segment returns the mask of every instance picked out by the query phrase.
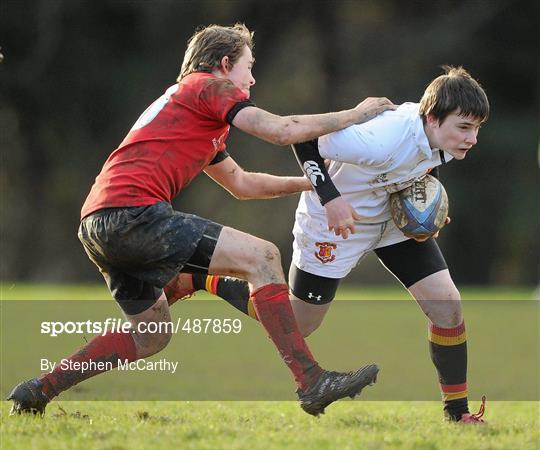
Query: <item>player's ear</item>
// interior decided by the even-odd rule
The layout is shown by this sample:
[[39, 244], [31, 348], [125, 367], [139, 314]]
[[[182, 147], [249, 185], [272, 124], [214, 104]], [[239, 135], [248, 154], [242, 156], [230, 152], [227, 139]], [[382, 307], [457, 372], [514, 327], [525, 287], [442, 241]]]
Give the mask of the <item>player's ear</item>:
[[228, 56], [225, 56], [221, 59], [220, 64], [220, 69], [224, 74], [228, 74], [228, 72], [232, 69], [232, 65], [230, 64], [230, 60]]
[[439, 123], [439, 120], [432, 114], [428, 114], [426, 117], [426, 122], [429, 127], [434, 128], [438, 127]]

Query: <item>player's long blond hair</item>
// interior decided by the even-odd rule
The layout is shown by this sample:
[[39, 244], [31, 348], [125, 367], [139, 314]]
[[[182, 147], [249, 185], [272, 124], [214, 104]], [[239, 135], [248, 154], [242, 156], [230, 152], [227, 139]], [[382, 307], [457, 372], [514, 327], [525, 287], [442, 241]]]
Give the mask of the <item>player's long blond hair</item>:
[[232, 66], [237, 61], [246, 45], [252, 50], [253, 48], [253, 33], [243, 23], [237, 23], [233, 26], [227, 27], [216, 25], [210, 25], [196, 31], [193, 36], [189, 39], [187, 49], [185, 53], [180, 73], [177, 79], [178, 82], [187, 75], [194, 72], [212, 72], [215, 68], [219, 67], [221, 61], [224, 56], [228, 56]]

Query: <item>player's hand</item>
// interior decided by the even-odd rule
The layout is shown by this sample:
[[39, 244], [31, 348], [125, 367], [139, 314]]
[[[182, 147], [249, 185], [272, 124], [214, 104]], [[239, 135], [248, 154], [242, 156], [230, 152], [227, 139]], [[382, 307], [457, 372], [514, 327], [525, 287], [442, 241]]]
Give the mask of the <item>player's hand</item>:
[[[431, 237], [432, 237], [435, 239], [436, 239], [440, 236], [439, 235], [440, 230], [433, 235], [434, 236], [429, 236], [422, 238], [421, 238], [417, 236], [411, 236], [405, 235], [408, 237], [412, 238], [418, 242], [423, 242], [427, 240]], [[451, 222], [451, 218], [449, 217], [447, 217], [443, 226], [443, 227], [447, 225]]]
[[360, 219], [360, 217], [356, 212], [353, 207], [340, 196], [330, 201], [324, 205], [326, 212], [329, 230], [334, 232], [336, 236], [342, 236], [343, 239], [347, 239], [350, 233], [355, 233], [354, 221]]
[[390, 100], [385, 97], [380, 98], [378, 97], [369, 97], [359, 104], [353, 109], [354, 113], [354, 123], [363, 123], [372, 119], [383, 112], [389, 110], [393, 110], [397, 109], [397, 106], [393, 104]]
[[[451, 218], [447, 216], [444, 224], [443, 227], [447, 225], [451, 222]], [[433, 236], [434, 239], [437, 239], [439, 235], [440, 230], [436, 232]]]

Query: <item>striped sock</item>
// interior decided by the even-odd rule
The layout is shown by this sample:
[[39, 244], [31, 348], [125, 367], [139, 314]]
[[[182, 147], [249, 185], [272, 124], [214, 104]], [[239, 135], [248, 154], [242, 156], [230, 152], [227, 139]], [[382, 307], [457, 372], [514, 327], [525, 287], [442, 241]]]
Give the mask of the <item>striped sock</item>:
[[208, 275], [199, 275], [197, 274], [193, 276], [193, 285], [196, 290], [203, 289], [223, 299], [240, 311], [258, 321], [255, 309], [249, 295], [249, 287], [247, 282], [238, 278]]
[[452, 420], [459, 420], [462, 414], [469, 412], [468, 408], [467, 391], [467, 346], [464, 322], [453, 328], [444, 328], [438, 327], [430, 322], [429, 327], [429, 345], [431, 358], [437, 370], [438, 374], [445, 414]]

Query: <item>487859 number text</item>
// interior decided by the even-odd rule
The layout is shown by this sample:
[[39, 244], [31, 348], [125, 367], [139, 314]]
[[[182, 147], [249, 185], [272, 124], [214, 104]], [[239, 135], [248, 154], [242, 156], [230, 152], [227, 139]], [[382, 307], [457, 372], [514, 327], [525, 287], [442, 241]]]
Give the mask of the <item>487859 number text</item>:
[[[233, 319], [229, 318], [219, 319], [221, 318], [188, 318], [183, 320], [183, 323], [179, 331], [184, 333], [191, 334], [239, 334], [242, 329], [242, 321], [237, 318]], [[177, 324], [177, 330], [181, 323], [182, 318], [179, 318]]]

